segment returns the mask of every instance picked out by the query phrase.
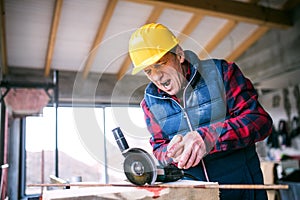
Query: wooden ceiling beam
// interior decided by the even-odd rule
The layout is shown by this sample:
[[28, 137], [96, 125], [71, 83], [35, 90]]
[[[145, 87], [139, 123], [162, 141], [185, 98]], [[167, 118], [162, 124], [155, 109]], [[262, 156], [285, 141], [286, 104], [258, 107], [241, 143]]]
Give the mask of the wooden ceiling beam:
[[230, 20], [228, 20], [228, 21], [218, 32], [213, 38], [213, 39], [210, 40], [207, 45], [205, 45], [203, 50], [199, 53], [199, 57], [202, 59], [207, 58], [207, 55], [212, 52], [223, 39], [232, 31], [237, 24], [236, 21]]
[[254, 4], [235, 1], [213, 0], [188, 0], [190, 1], [182, 0], [132, 0], [126, 0], [145, 4], [158, 5], [170, 8], [184, 10], [190, 12], [194, 12], [202, 15], [206, 15], [228, 19], [236, 21], [251, 23], [263, 26], [267, 26], [277, 28], [288, 28], [292, 26], [292, 19], [290, 15], [286, 12], [279, 10], [268, 8]]
[[[130, 66], [131, 62], [130, 56], [127, 53], [127, 55], [119, 70], [117, 74], [117, 80], [121, 80], [124, 75], [125, 75], [128, 70]], [[154, 6], [152, 12], [148, 18], [146, 22], [146, 24], [149, 23], [156, 22], [163, 11], [164, 9], [164, 7], [158, 6]]]
[[156, 22], [158, 20], [162, 13], [165, 8], [160, 6], [154, 6], [154, 9], [153, 7], [152, 11], [145, 24], [152, 23]]
[[90, 71], [90, 69], [94, 61], [96, 55], [98, 51], [97, 47], [101, 42], [103, 38], [110, 21], [112, 17], [114, 11], [117, 4], [118, 0], [109, 0], [104, 14], [103, 19], [102, 19], [98, 29], [97, 34], [92, 45], [89, 56], [88, 57], [86, 63], [85, 61], [85, 66], [83, 70], [83, 78], [86, 78], [88, 75]]
[[61, 11], [62, 9], [63, 0], [56, 0], [55, 5], [54, 13], [53, 15], [52, 22], [49, 39], [48, 43], [48, 47], [46, 57], [44, 71], [44, 76], [49, 76], [50, 72], [53, 55], [56, 39], [57, 32], [59, 24]]
[[226, 57], [226, 60], [232, 61], [235, 60], [241, 55], [253, 44], [267, 32], [270, 28], [265, 26], [260, 26], [243, 42], [235, 49], [234, 49], [228, 57]]
[[127, 55], [120, 68], [118, 72], [117, 73], [117, 80], [121, 80], [128, 70], [131, 64], [131, 60], [129, 55], [127, 53]]
[[193, 17], [192, 18], [184, 28], [181, 32], [181, 33], [178, 37], [178, 38], [181, 43], [186, 37], [190, 35], [199, 24], [201, 20], [202, 20], [204, 16], [197, 14], [193, 14]]
[[5, 17], [5, 9], [4, 0], [1, 0], [0, 5], [1, 18], [0, 35], [1, 53], [1, 60], [2, 62], [0, 67], [2, 67], [2, 74], [6, 74], [8, 73], [7, 58], [6, 40]]

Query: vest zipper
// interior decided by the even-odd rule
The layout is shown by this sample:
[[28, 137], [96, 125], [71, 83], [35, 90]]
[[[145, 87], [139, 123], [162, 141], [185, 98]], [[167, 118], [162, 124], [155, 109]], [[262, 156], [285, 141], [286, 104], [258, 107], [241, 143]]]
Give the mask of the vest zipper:
[[[173, 99], [169, 97], [165, 97], [161, 99], [169, 99], [173, 101], [180, 107], [183, 112], [184, 116], [184, 118], [186, 118], [190, 131], [194, 131], [191, 124], [188, 114], [185, 109], [186, 107], [186, 89], [191, 83], [193, 78], [195, 77], [196, 73], [194, 73], [194, 74], [184, 89], [183, 94], [183, 108], [178, 102]], [[204, 174], [207, 182], [210, 182], [209, 179], [204, 161], [205, 160], [201, 159], [201, 163], [203, 168]], [[157, 98], [161, 98], [153, 95], [149, 95], [154, 97]]]
[[[190, 120], [187, 112], [186, 111], [186, 89], [190, 84], [191, 81], [190, 81], [184, 89], [183, 94], [183, 108], [177, 101], [173, 100], [175, 99], [169, 98], [170, 99], [176, 103], [181, 109], [183, 111], [184, 117], [186, 120], [188, 124], [188, 126], [190, 130], [190, 131], [194, 131]], [[207, 182], [210, 182], [209, 179], [205, 164], [203, 159], [201, 159], [201, 163], [203, 168], [204, 174]], [[195, 75], [194, 75], [191, 80], [194, 78]]]

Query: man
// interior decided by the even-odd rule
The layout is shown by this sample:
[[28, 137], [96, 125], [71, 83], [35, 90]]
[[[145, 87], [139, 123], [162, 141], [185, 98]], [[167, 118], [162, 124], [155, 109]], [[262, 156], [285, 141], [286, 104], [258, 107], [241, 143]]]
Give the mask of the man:
[[[255, 142], [262, 140], [271, 133], [272, 125], [272, 120], [261, 106], [257, 100], [257, 94], [250, 81], [245, 78], [235, 63], [230, 63], [223, 60], [211, 59], [203, 61], [198, 59], [197, 55], [190, 51], [183, 51], [177, 39], [168, 28], [160, 24], [151, 23], [143, 26], [133, 33], [129, 42], [129, 54], [134, 65], [133, 74], [143, 70], [147, 77], [151, 81], [145, 90], [145, 96], [141, 103], [148, 129], [151, 134], [150, 142], [155, 156], [161, 164], [166, 165], [171, 163], [184, 170], [188, 179], [217, 182], [221, 184], [263, 184], [263, 178], [258, 157], [255, 148]], [[262, 190], [221, 190], [220, 199], [267, 199], [266, 192]]]

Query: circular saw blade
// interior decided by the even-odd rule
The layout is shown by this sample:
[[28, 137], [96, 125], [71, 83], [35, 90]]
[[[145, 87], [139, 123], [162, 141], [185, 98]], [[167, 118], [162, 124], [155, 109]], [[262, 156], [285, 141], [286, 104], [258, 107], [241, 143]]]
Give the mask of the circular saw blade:
[[157, 177], [157, 172], [155, 163], [151, 156], [145, 151], [144, 150], [135, 148], [136, 149], [132, 149], [128, 152], [123, 165], [124, 171], [127, 178], [130, 182], [136, 185], [145, 185], [146, 183], [150, 184], [154, 183]]

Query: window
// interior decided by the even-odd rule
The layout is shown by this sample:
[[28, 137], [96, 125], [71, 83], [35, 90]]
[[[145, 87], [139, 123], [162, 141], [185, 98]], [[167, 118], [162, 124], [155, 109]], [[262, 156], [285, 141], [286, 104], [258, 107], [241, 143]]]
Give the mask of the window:
[[[59, 177], [70, 182], [79, 180], [91, 182], [106, 183], [118, 182], [125, 180], [122, 163], [124, 159], [112, 134], [112, 129], [120, 126], [130, 147], [138, 147], [150, 152], [149, 135], [147, 131], [142, 110], [138, 107], [102, 107], [98, 108], [86, 107], [58, 107], [57, 130], [58, 166]], [[56, 123], [54, 107], [46, 107], [43, 111], [43, 115], [39, 117], [26, 117], [26, 184], [37, 183], [50, 183], [49, 175], [55, 175], [55, 150], [56, 146], [55, 129]], [[40, 193], [42, 188], [27, 187], [25, 191], [26, 195]]]
[[[43, 181], [42, 179], [52, 174], [55, 174], [55, 166], [54, 164], [55, 160], [55, 156], [54, 152], [55, 148], [55, 112], [54, 108], [50, 108], [46, 107], [43, 111], [43, 116], [37, 117], [26, 117], [26, 141], [25, 145], [26, 155], [26, 184], [37, 183], [42, 183]], [[25, 193], [30, 194], [40, 193], [42, 188], [34, 188], [26, 188]], [[41, 162], [43, 158], [44, 162]], [[41, 169], [44, 168], [44, 170]]]

